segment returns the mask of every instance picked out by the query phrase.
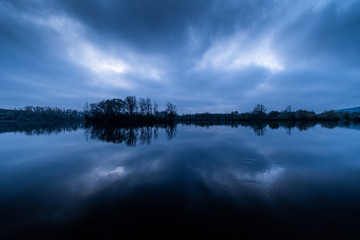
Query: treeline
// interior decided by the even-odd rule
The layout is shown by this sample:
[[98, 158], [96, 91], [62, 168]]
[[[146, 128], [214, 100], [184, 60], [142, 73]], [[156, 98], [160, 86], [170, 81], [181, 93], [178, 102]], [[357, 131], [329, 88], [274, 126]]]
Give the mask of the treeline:
[[83, 121], [84, 117], [83, 113], [76, 110], [63, 109], [57, 108], [33, 106], [27, 106], [20, 109], [0, 109], [0, 122], [4, 122], [33, 123], [53, 123], [68, 122]]
[[236, 111], [230, 113], [222, 114], [203, 113], [191, 114], [184, 114], [178, 117], [179, 122], [209, 121], [207, 122], [216, 121], [228, 121], [251, 122], [260, 122], [283, 121], [315, 121], [313, 122], [322, 121], [360, 121], [360, 113], [358, 112], [351, 113], [347, 112], [338, 112], [331, 110], [327, 111], [317, 114], [312, 111], [302, 110], [292, 111], [290, 105], [283, 111], [272, 111], [268, 113], [264, 105], [259, 104], [254, 107], [253, 111], [244, 113], [239, 113]]
[[141, 98], [137, 99], [136, 96], [129, 96], [121, 100], [120, 98], [108, 100], [104, 100], [97, 103], [86, 104], [84, 110], [85, 120], [87, 124], [146, 124], [163, 123], [172, 122], [176, 120], [177, 115], [177, 111], [176, 106], [169, 102], [167, 103], [165, 111], [159, 111], [159, 107], [157, 103], [152, 103], [151, 98]]
[[0, 122], [15, 122], [20, 124], [29, 123], [35, 123], [39, 124], [46, 123], [50, 124], [72, 122], [85, 122], [86, 125], [126, 125], [143, 125], [166, 124], [177, 122], [231, 122], [235, 121], [242, 122], [271, 122], [280, 121], [284, 122], [291, 121], [301, 121], [316, 122], [325, 121], [360, 122], [360, 112], [337, 112], [332, 110], [323, 112], [318, 114], [313, 111], [302, 110], [292, 111], [290, 105], [283, 111], [270, 111], [268, 114], [264, 105], [257, 104], [251, 112], [240, 113], [236, 111], [229, 113], [202, 113], [177, 115], [177, 110], [174, 104], [168, 102], [164, 110], [160, 111], [157, 103], [152, 103], [151, 98], [137, 98], [134, 96], [129, 96], [123, 99], [118, 98], [109, 100], [104, 100], [97, 103], [86, 104], [83, 112], [81, 111], [47, 107], [29, 106], [19, 109], [0, 109]]

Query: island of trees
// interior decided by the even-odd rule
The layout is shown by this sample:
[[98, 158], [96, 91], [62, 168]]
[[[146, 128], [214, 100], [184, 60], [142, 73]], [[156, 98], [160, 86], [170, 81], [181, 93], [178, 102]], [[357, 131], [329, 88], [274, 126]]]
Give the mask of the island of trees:
[[151, 99], [149, 98], [141, 98], [137, 99], [136, 96], [128, 96], [124, 99], [118, 99], [104, 100], [97, 103], [86, 104], [84, 111], [85, 120], [87, 124], [144, 124], [167, 123], [172, 123], [178, 120], [177, 110], [175, 105], [169, 102], [167, 103], [165, 111], [159, 111], [159, 107], [157, 103], [152, 104]]

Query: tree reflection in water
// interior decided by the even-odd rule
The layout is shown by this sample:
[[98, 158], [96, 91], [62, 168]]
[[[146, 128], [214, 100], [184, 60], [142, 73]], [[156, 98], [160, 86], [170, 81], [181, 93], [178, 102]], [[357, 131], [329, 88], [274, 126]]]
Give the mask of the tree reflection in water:
[[307, 121], [287, 121], [251, 122], [201, 121], [197, 122], [192, 122], [165, 124], [135, 125], [123, 125], [119, 126], [103, 125], [90, 125], [86, 126], [81, 122], [47, 123], [36, 123], [0, 122], [0, 133], [15, 132], [23, 133], [27, 135], [43, 135], [56, 134], [66, 132], [76, 131], [79, 129], [85, 129], [85, 136], [89, 139], [97, 139], [102, 141], [115, 143], [117, 144], [124, 143], [128, 146], [136, 146], [137, 143], [144, 144], [151, 144], [151, 140], [157, 138], [159, 134], [159, 129], [163, 129], [167, 136], [169, 141], [175, 137], [177, 132], [176, 127], [177, 124], [188, 125], [199, 127], [207, 127], [218, 125], [227, 125], [231, 127], [238, 128], [239, 126], [251, 128], [257, 136], [262, 136], [266, 134], [266, 128], [275, 129], [284, 128], [287, 134], [291, 134], [293, 129], [297, 129], [300, 131], [305, 131], [316, 126], [319, 123], [321, 127], [331, 129], [337, 127], [347, 127], [359, 129], [359, 124], [350, 123], [350, 122], [325, 121], [321, 122]]
[[3, 133], [13, 132], [14, 133], [22, 133], [26, 135], [44, 135], [57, 134], [65, 132], [69, 132], [76, 131], [80, 129], [84, 128], [84, 124], [82, 122], [76, 121], [59, 122], [55, 123], [39, 122], [0, 122], [0, 134]]
[[176, 136], [176, 124], [164, 124], [160, 125], [155, 125], [139, 126], [127, 125], [119, 127], [111, 126], [98, 126], [92, 125], [87, 127], [85, 131], [85, 135], [87, 136], [87, 139], [97, 139], [102, 141], [109, 142], [117, 144], [124, 143], [128, 146], [136, 146], [138, 142], [141, 144], [151, 144], [152, 138], [156, 139], [159, 134], [159, 129], [164, 129], [168, 140], [170, 140]]

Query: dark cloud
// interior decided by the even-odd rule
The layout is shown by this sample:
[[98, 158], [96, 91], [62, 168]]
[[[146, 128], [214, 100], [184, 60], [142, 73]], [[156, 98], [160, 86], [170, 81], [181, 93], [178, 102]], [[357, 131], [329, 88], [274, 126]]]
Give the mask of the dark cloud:
[[321, 9], [308, 8], [294, 21], [289, 24], [281, 30], [276, 39], [279, 46], [279, 50], [283, 52], [289, 62], [304, 62], [317, 68], [323, 67], [333, 67], [337, 66], [341, 68], [353, 67], [357, 67], [360, 60], [360, 48], [358, 44], [360, 41], [360, 2], [353, 2], [349, 1], [347, 4], [340, 2], [333, 2]]
[[171, 100], [177, 105], [180, 112], [250, 110], [254, 104], [263, 103], [270, 109], [280, 110], [290, 103], [296, 108], [309, 108], [317, 111], [359, 105], [360, 99], [357, 93], [359, 88], [359, 77], [358, 65], [360, 53], [360, 3], [356, 1], [304, 1], [300, 2], [247, 0], [243, 1], [188, 0], [180, 1], [170, 0], [74, 1], [66, 0], [38, 1], [0, 1], [0, 61], [1, 107], [17, 107], [34, 104], [72, 107], [81, 109], [85, 101], [96, 101], [104, 98], [123, 97], [129, 95], [148, 96], [162, 105]]
[[92, 29], [111, 38], [115, 38], [120, 39], [131, 45], [145, 49], [160, 49], [164, 48], [175, 47], [185, 41], [185, 35], [188, 26], [195, 21], [199, 21], [203, 12], [210, 7], [207, 1], [192, 1], [188, 0], [184, 1], [170, 1], [166, 0], [146, 1], [132, 0], [118, 1], [89, 1], [81, 0], [79, 1], [58, 1], [60, 5], [75, 18], [81, 21]]
[[239, 28], [251, 27], [255, 22], [265, 18], [270, 14], [267, 11], [271, 6], [270, 2], [256, 1], [246, 1], [236, 2], [229, 0], [224, 1], [202, 0], [195, 1], [189, 0], [180, 1], [172, 0], [158, 0], [152, 1], [148, 0], [96, 1], [90, 1], [82, 0], [76, 1], [66, 0], [57, 2], [66, 12], [100, 34], [105, 34], [111, 38], [121, 39], [131, 45], [145, 50], [170, 52], [184, 45], [187, 40], [189, 28], [193, 28], [198, 33], [205, 39], [209, 39], [226, 34], [231, 34]]

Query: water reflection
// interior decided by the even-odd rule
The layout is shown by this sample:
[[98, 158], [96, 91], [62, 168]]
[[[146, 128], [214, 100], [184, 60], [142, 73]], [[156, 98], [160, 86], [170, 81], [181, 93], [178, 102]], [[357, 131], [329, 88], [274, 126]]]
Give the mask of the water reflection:
[[53, 124], [49, 123], [32, 123], [22, 124], [18, 122], [0, 122], [0, 133], [12, 132], [21, 133], [28, 135], [58, 134], [59, 133], [75, 131], [85, 128], [85, 135], [87, 139], [97, 139], [102, 141], [115, 143], [117, 144], [124, 143], [128, 146], [136, 146], [137, 143], [144, 144], [150, 144], [152, 139], [157, 139], [159, 129], [164, 129], [166, 133], [168, 140], [170, 140], [176, 137], [176, 129], [177, 125], [188, 126], [203, 127], [208, 128], [212, 126], [230, 126], [234, 128], [243, 127], [251, 128], [256, 136], [265, 136], [267, 127], [273, 130], [282, 128], [285, 129], [287, 134], [291, 136], [292, 130], [297, 129], [301, 131], [305, 131], [315, 127], [317, 124], [324, 128], [332, 129], [336, 127], [343, 127], [355, 129], [360, 129], [360, 124], [347, 122], [327, 121], [323, 122], [301, 121], [271, 121], [267, 123], [265, 122], [241, 122], [207, 121], [203, 121], [201, 122], [191, 122], [172, 124], [146, 125], [136, 125], [108, 126], [101, 125], [97, 126], [86, 126], [81, 122], [69, 122]]
[[[229, 233], [238, 238], [263, 239], [272, 237], [288, 239], [301, 238], [321, 238], [357, 236], [360, 211], [360, 165], [359, 132], [341, 128], [330, 129], [323, 125], [311, 125], [280, 123], [272, 123], [268, 125], [260, 124], [227, 126], [210, 124], [197, 127], [190, 125], [135, 126], [86, 128], [55, 135], [38, 135], [30, 137], [22, 134], [0, 134], [0, 227], [0, 238], [66, 239], [71, 237], [108, 238], [135, 237], [143, 234], [146, 238], [177, 236], [185, 238], [214, 236], [218, 234], [227, 239]], [[89, 138], [101, 141], [85, 141], [84, 134]], [[292, 135], [287, 135], [288, 128]]]
[[32, 122], [28, 123], [14, 122], [1, 122], [0, 120], [0, 134], [3, 133], [11, 132], [18, 133], [22, 133], [26, 135], [40, 135], [59, 134], [59, 133], [75, 131], [84, 127], [84, 124], [81, 122], [74, 122], [52, 123], [48, 123], [40, 122], [42, 123]]
[[140, 142], [140, 144], [150, 144], [153, 138], [157, 139], [158, 133], [160, 128], [165, 130], [168, 140], [170, 140], [176, 136], [176, 124], [163, 124], [165, 125], [143, 126], [126, 126], [120, 127], [106, 126], [108, 127], [100, 126], [88, 126], [85, 131], [85, 135], [87, 139], [97, 139], [102, 141], [109, 142], [117, 144], [124, 143], [128, 146], [136, 146], [137, 143]]
[[[176, 137], [177, 129], [177, 124], [162, 124], [164, 125], [142, 126], [128, 126], [116, 127], [106, 126], [108, 127], [100, 126], [90, 126], [86, 128], [85, 134], [88, 139], [97, 139], [102, 141], [115, 143], [117, 144], [124, 143], [128, 146], [136, 146], [137, 143], [144, 144], [150, 144], [152, 139], [157, 139], [159, 129], [164, 129], [168, 140], [170, 140]], [[318, 124], [324, 128], [332, 129], [336, 127], [349, 127], [351, 126], [343, 123], [333, 122], [319, 122], [321, 123], [313, 122], [275, 122], [268, 122], [270, 123], [258, 122], [250, 122], [252, 123], [244, 122], [240, 123], [228, 122], [207, 122], [181, 123], [182, 126], [192, 126], [208, 128], [212, 126], [230, 126], [234, 128], [243, 127], [251, 128], [256, 136], [264, 136], [266, 133], [266, 128], [268, 127], [273, 130], [282, 128], [285, 129], [287, 134], [291, 135], [293, 129], [297, 129], [301, 131], [305, 131], [316, 126]]]
[[221, 125], [224, 126], [229, 126], [237, 128], [240, 126], [243, 127], [247, 127], [252, 128], [256, 136], [261, 136], [265, 135], [267, 126], [268, 127], [273, 130], [282, 128], [285, 129], [287, 134], [290, 135], [293, 129], [297, 129], [301, 131], [305, 131], [315, 127], [317, 124], [324, 128], [332, 129], [336, 127], [344, 127], [357, 129], [360, 125], [359, 123], [355, 123], [334, 121], [291, 121], [280, 121], [258, 122], [254, 121], [250, 122], [237, 122], [229, 121], [231, 122], [213, 121], [203, 121], [201, 122], [183, 123], [183, 125], [187, 125], [204, 127], [217, 126]]

